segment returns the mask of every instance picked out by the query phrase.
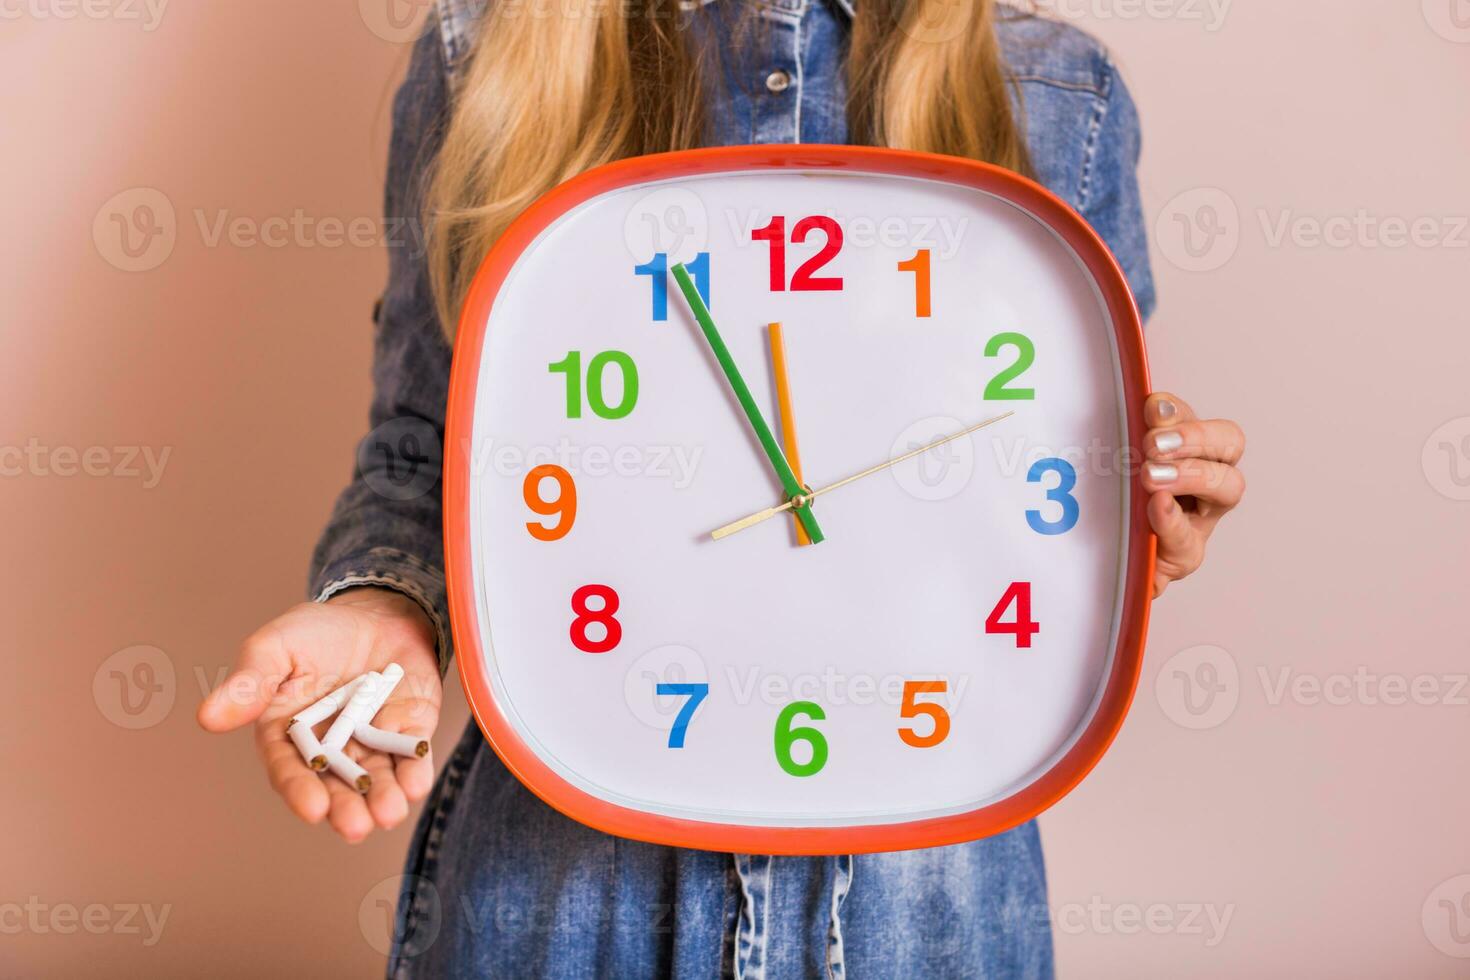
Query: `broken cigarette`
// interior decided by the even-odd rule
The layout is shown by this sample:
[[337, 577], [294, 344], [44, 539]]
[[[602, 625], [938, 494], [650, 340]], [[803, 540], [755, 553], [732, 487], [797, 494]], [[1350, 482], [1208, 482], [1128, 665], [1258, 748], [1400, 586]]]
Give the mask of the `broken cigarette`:
[[296, 746], [302, 757], [312, 770], [320, 772], [326, 768], [328, 761], [322, 744], [316, 737], [310, 724], [293, 724], [286, 729], [288, 735]]
[[423, 758], [428, 752], [431, 744], [427, 741], [411, 735], [384, 731], [365, 723], [360, 725], [354, 730], [353, 738], [367, 748], [384, 753], [415, 758]]
[[362, 682], [366, 675], [362, 675], [335, 690], [310, 706], [303, 709], [292, 717], [287, 727], [288, 733], [300, 725], [310, 728], [332, 716], [350, 699]]
[[324, 753], [328, 769], [359, 792], [365, 794], [371, 786], [373, 780], [363, 767], [348, 757], [339, 749], [327, 749]]
[[335, 752], [343, 747], [358, 724], [370, 721], [375, 713], [375, 698], [377, 687], [382, 677], [378, 672], [372, 671], [364, 675], [361, 682], [332, 723], [322, 741], [323, 748]]

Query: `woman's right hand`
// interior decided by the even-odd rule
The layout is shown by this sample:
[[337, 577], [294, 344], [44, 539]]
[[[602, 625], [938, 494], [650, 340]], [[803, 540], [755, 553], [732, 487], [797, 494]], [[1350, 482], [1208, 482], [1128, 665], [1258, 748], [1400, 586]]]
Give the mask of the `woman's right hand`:
[[257, 746], [270, 783], [294, 813], [311, 824], [327, 818], [333, 829], [349, 843], [360, 842], [376, 827], [393, 828], [408, 815], [409, 805], [427, 796], [433, 782], [432, 753], [420, 759], [396, 758], [367, 750], [351, 739], [345, 751], [369, 772], [373, 782], [365, 797], [331, 774], [312, 771], [285, 733], [289, 717], [353, 678], [397, 662], [405, 675], [372, 724], [380, 729], [430, 738], [438, 722], [442, 690], [435, 649], [435, 630], [420, 606], [407, 596], [383, 588], [361, 587], [347, 590], [322, 603], [302, 603], [265, 625], [245, 640], [231, 675], [208, 695], [198, 708], [198, 723], [208, 731], [223, 733], [254, 722]]

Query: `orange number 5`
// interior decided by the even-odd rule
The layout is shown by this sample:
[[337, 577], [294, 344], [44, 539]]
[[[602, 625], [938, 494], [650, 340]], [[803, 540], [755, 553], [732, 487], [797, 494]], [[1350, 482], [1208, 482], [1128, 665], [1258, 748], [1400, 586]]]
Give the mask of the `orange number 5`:
[[[523, 485], [523, 494], [526, 505], [533, 512], [539, 515], [559, 518], [556, 524], [550, 527], [534, 521], [526, 523], [527, 530], [535, 538], [542, 541], [553, 541], [564, 537], [570, 530], [575, 520], [577, 505], [576, 487], [571, 475], [562, 467], [550, 464], [535, 466], [527, 475]], [[540, 494], [541, 481], [546, 478], [554, 479], [559, 484], [559, 494], [555, 500], [547, 501]]]
[[944, 707], [935, 703], [917, 703], [914, 698], [920, 694], [941, 694], [947, 691], [947, 680], [931, 681], [908, 681], [904, 683], [900, 717], [913, 718], [926, 714], [933, 719], [933, 730], [926, 736], [919, 736], [912, 728], [898, 728], [898, 735], [909, 746], [920, 748], [932, 747], [943, 741], [950, 731], [950, 717]]

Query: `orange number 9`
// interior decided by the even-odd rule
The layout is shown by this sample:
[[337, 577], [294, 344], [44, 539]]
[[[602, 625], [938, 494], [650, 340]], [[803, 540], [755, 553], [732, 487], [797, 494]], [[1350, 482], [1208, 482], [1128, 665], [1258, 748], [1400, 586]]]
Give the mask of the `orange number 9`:
[[[535, 538], [542, 541], [553, 541], [564, 537], [570, 530], [575, 520], [577, 505], [576, 487], [571, 475], [562, 467], [550, 464], [535, 466], [527, 475], [523, 485], [523, 494], [526, 505], [535, 514], [559, 518], [555, 525], [549, 527], [534, 521], [526, 523], [527, 530]], [[546, 478], [555, 479], [560, 489], [556, 499], [548, 501], [540, 493], [541, 481]]]

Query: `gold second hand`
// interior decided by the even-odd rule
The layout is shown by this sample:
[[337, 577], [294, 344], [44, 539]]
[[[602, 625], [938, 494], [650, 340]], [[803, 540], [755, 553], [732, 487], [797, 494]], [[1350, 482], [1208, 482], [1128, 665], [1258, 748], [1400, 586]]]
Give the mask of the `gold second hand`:
[[820, 496], [977, 431], [1013, 415], [1015, 411], [1008, 411], [904, 454], [890, 459], [804, 495], [799, 495], [777, 506], [759, 511], [739, 520], [723, 526], [711, 532], [711, 538], [717, 540], [760, 523], [803, 504]]

